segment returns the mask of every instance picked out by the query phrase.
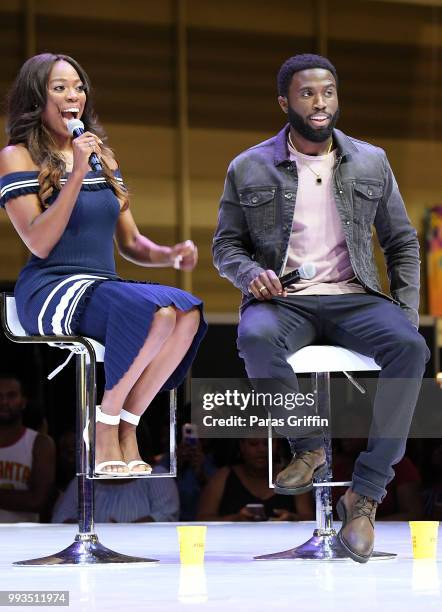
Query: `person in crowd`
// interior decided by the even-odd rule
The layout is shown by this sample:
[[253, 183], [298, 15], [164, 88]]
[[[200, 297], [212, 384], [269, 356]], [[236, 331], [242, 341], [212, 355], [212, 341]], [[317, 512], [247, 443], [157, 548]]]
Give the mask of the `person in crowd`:
[[425, 470], [424, 499], [425, 515], [427, 519], [442, 521], [442, 440], [439, 439], [425, 440], [427, 448], [426, 451], [427, 457], [423, 465], [423, 470]]
[[[177, 521], [179, 517], [179, 498], [176, 483], [170, 478], [124, 478], [98, 480], [95, 484], [95, 519], [96, 523], [116, 522], [120, 523], [143, 522], [162, 522]], [[55, 505], [52, 516], [52, 523], [67, 523], [78, 522], [78, 493], [77, 480], [73, 479]], [[153, 473], [163, 473], [167, 471], [161, 466], [153, 467]]]
[[[382, 368], [368, 445], [355, 462], [351, 485], [337, 503], [342, 525], [338, 538], [350, 557], [360, 563], [368, 562], [374, 547], [376, 509], [386, 494], [386, 485], [395, 477], [393, 468], [402, 458], [422, 379], [430, 353], [418, 329], [420, 265], [418, 237], [408, 218], [398, 187], [384, 150], [335, 129], [339, 116], [337, 70], [327, 58], [306, 53], [285, 60], [278, 73], [278, 103], [289, 121], [278, 134], [240, 154], [229, 165], [213, 243], [214, 264], [222, 276], [227, 278], [243, 293], [237, 345], [249, 376], [258, 388], [262, 381], [272, 381], [279, 392], [298, 390], [298, 382], [286, 358], [302, 347], [316, 342], [336, 344], [373, 357]], [[275, 478], [276, 491], [292, 496], [312, 489], [314, 478], [323, 476], [327, 469], [321, 429], [296, 430], [288, 422], [276, 429], [290, 440], [294, 460]], [[373, 225], [383, 250], [390, 282], [390, 295], [381, 291], [373, 254], [372, 236]], [[308, 274], [284, 288], [279, 278], [300, 268], [306, 261], [313, 264]], [[284, 409], [275, 403], [269, 408], [274, 418], [287, 419]]]
[[58, 495], [65, 491], [71, 480], [75, 477], [76, 471], [76, 439], [75, 432], [71, 429], [66, 429], [58, 438], [56, 444], [57, 452], [56, 483]]
[[[32, 254], [16, 282], [15, 295], [20, 322], [29, 334], [78, 334], [93, 337], [105, 345], [105, 390], [97, 414], [96, 439], [96, 473], [124, 477], [134, 473], [149, 473], [152, 469], [140, 456], [135, 434], [139, 419], [159, 390], [177, 387], [184, 378], [206, 329], [201, 300], [182, 290], [148, 282], [123, 281], [116, 273], [114, 257], [114, 238], [121, 256], [141, 266], [171, 266], [181, 270], [192, 270], [197, 262], [197, 249], [191, 240], [171, 246], [158, 245], [140, 233], [131, 212], [129, 198], [117, 162], [94, 112], [89, 78], [78, 62], [66, 55], [43, 53], [27, 60], [21, 68], [9, 94], [6, 122], [8, 145], [0, 151], [0, 206], [4, 207], [13, 225]], [[83, 133], [73, 138], [72, 120]]]
[[210, 478], [217, 470], [212, 453], [208, 444], [209, 441], [197, 438], [191, 438], [183, 436], [177, 446], [177, 483], [180, 499], [180, 521], [192, 521], [196, 520], [200, 495]]
[[240, 460], [234, 464], [220, 468], [209, 480], [201, 495], [197, 519], [207, 521], [245, 521], [264, 520], [285, 521], [310, 520], [314, 518], [313, 501], [310, 493], [294, 497], [277, 494], [269, 488], [268, 477], [268, 456], [267, 439], [255, 438], [247, 438], [239, 440], [239, 450]]
[[[422, 520], [424, 516], [421, 481], [421, 477], [418, 469], [407, 455], [402, 458], [395, 466], [395, 479], [387, 484], [385, 497], [377, 512], [378, 519], [385, 521], [399, 521]], [[333, 455], [333, 480], [342, 482], [350, 480], [354, 463], [360, 453], [366, 448], [367, 440], [363, 438], [345, 438], [338, 440]], [[339, 487], [332, 487], [332, 495], [335, 505], [341, 495], [345, 494], [345, 488]]]
[[[176, 457], [177, 473], [175, 481], [178, 488], [180, 503], [180, 521], [192, 521], [196, 520], [200, 494], [208, 479], [217, 470], [208, 440], [198, 438], [195, 427], [185, 422], [178, 430], [178, 438], [176, 448]], [[170, 467], [170, 425], [169, 420], [156, 424], [157, 432], [155, 436], [153, 430], [155, 426], [152, 422], [143, 429], [139, 429], [139, 433], [143, 433], [140, 447], [148, 448], [152, 452], [146, 454], [152, 456], [151, 464], [155, 466], [161, 466], [169, 471]], [[180, 417], [190, 418], [190, 404], [188, 403], [183, 406]], [[156, 452], [153, 452], [152, 443], [153, 437], [158, 442]]]
[[17, 376], [4, 373], [0, 375], [0, 523], [29, 522], [39, 522], [41, 513], [45, 513], [51, 501], [55, 478], [55, 446], [53, 440], [47, 435], [25, 427], [22, 420], [27, 401], [21, 381]]

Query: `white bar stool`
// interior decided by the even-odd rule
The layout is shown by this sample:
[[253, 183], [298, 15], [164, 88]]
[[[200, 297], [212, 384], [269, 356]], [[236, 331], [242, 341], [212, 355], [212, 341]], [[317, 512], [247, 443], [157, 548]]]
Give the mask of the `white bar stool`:
[[[318, 415], [327, 419], [328, 427], [324, 432], [324, 444], [328, 469], [324, 480], [314, 480], [316, 504], [316, 527], [311, 538], [307, 542], [289, 550], [254, 557], [258, 560], [289, 560], [287, 559], [332, 561], [350, 559], [338, 540], [336, 531], [333, 526], [333, 516], [331, 486], [350, 486], [352, 482], [332, 482], [332, 466], [330, 388], [330, 372], [343, 372], [361, 393], [365, 393], [365, 389], [353, 378], [349, 371], [377, 371], [382, 370], [372, 358], [339, 346], [323, 345], [312, 345], [300, 349], [286, 359], [296, 374], [311, 373], [313, 390], [315, 395], [315, 408]], [[272, 427], [269, 425], [268, 441], [269, 487], [273, 488], [272, 433]], [[396, 554], [374, 551], [370, 559], [394, 559]]]
[[[93, 339], [80, 336], [28, 335], [23, 328], [18, 318], [15, 300], [12, 294], [2, 293], [1, 306], [1, 319], [4, 332], [8, 339], [17, 343], [43, 343], [65, 349], [75, 353], [76, 361], [77, 411], [76, 436], [76, 472], [78, 487], [78, 532], [73, 543], [65, 549], [57, 553], [41, 558], [15, 562], [14, 565], [27, 566], [93, 565], [107, 563], [159, 563], [154, 559], [143, 558], [125, 555], [111, 550], [100, 543], [94, 529], [94, 480], [113, 478], [106, 475], [94, 475], [95, 457], [96, 366], [96, 362], [104, 362], [105, 347]], [[170, 472], [145, 475], [141, 474], [131, 475], [127, 478], [176, 477], [176, 389], [169, 391], [170, 439]]]

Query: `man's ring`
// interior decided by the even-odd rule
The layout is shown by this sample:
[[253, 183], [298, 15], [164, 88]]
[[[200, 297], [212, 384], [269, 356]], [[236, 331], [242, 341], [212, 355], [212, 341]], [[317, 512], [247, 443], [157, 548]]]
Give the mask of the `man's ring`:
[[259, 292], [261, 293], [264, 291], [262, 290], [267, 290], [267, 287], [263, 285], [260, 289], [259, 287]]

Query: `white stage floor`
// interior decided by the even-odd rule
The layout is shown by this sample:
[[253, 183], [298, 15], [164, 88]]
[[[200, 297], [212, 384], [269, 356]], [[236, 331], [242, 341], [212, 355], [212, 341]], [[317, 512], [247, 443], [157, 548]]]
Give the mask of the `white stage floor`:
[[235, 612], [284, 610], [313, 611], [397, 612], [442, 610], [441, 586], [442, 574], [442, 533], [439, 534], [438, 561], [413, 561], [408, 523], [377, 523], [376, 550], [399, 553], [395, 560], [380, 560], [361, 565], [350, 560], [334, 562], [306, 561], [254, 561], [252, 556], [289, 549], [302, 543], [311, 537], [314, 523], [208, 523], [205, 566], [180, 566], [175, 523], [97, 525], [97, 532], [102, 544], [121, 553], [157, 558], [161, 563], [154, 565], [105, 565], [90, 567], [13, 567], [11, 562], [52, 554], [68, 546], [75, 536], [76, 527], [72, 525], [0, 525], [1, 550], [0, 567], [0, 590], [69, 590], [71, 606], [51, 608], [80, 611], [126, 611], [147, 610], [151, 612], [189, 610]]

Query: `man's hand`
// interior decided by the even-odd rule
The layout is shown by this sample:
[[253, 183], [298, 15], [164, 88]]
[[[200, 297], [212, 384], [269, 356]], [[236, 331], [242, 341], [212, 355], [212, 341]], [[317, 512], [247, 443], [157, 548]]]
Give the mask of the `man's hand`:
[[181, 270], [193, 270], [197, 263], [198, 259], [198, 249], [192, 240], [186, 240], [185, 242], [176, 244], [171, 248], [170, 257], [171, 262], [174, 268]]
[[273, 296], [287, 297], [287, 292], [283, 288], [277, 276], [273, 270], [267, 270], [262, 272], [250, 282], [249, 287], [249, 291], [258, 301], [266, 301], [271, 300]]

